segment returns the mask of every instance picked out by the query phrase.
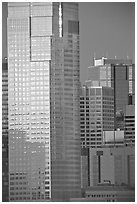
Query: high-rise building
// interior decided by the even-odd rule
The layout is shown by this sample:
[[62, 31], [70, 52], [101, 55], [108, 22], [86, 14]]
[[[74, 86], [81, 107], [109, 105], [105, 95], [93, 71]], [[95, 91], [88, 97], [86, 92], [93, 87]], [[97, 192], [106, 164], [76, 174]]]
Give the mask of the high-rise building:
[[134, 146], [135, 144], [135, 105], [127, 105], [126, 108], [126, 112], [124, 120], [125, 120], [125, 145], [128, 146]]
[[8, 198], [9, 196], [8, 191], [9, 187], [8, 170], [8, 66], [7, 61], [5, 58], [2, 62], [2, 201], [4, 202], [8, 202]]
[[79, 30], [78, 7], [78, 3], [60, 3], [54, 2], [30, 3], [17, 2], [13, 3], [8, 3], [8, 78], [9, 122], [9, 201], [43, 201], [47, 200], [58, 201], [67, 201], [70, 197], [80, 197], [80, 145], [79, 114]]
[[81, 91], [80, 98], [80, 121], [81, 141], [81, 147], [101, 147], [103, 143], [103, 131], [107, 131], [114, 130], [114, 93], [113, 88], [109, 87], [103, 87], [99, 86], [95, 87], [89, 87], [83, 86]]
[[135, 87], [135, 65], [131, 63], [133, 62], [131, 60], [113, 59], [101, 58], [103, 59], [95, 59], [94, 62], [94, 66], [90, 66], [88, 69], [88, 80], [86, 81], [86, 85], [89, 86], [103, 86], [112, 87], [114, 88], [115, 108], [115, 129], [119, 128], [123, 130], [124, 130], [124, 115], [126, 111], [126, 105], [133, 103], [134, 103]]

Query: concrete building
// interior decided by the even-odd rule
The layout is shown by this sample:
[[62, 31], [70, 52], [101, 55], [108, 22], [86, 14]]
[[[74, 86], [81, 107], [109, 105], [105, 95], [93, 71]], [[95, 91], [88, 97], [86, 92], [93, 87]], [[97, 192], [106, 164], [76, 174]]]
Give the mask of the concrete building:
[[89, 87], [83, 86], [81, 91], [80, 102], [80, 121], [81, 141], [81, 147], [101, 147], [103, 143], [103, 131], [107, 131], [114, 130], [114, 95], [113, 88], [109, 87], [100, 87], [102, 86], [94, 87]]
[[83, 148], [81, 152], [81, 189], [85, 189], [90, 186], [91, 187], [96, 186], [100, 184], [106, 184], [106, 185], [110, 184], [122, 186], [120, 185], [126, 185], [133, 188], [135, 187], [135, 148], [133, 147], [126, 147], [124, 146], [120, 147], [112, 146], [114, 147], [90, 148]]
[[125, 184], [129, 186], [134, 187], [135, 185], [135, 148], [133, 147], [126, 147], [122, 146], [124, 147], [103, 148], [93, 149], [90, 148], [89, 158], [90, 165], [89, 170], [90, 168], [90, 186], [95, 186], [99, 184], [100, 183], [108, 182], [112, 184], [120, 185]]
[[76, 202], [135, 202], [135, 191], [134, 189], [127, 186], [110, 185], [102, 184], [104, 185], [99, 185], [94, 187], [90, 187], [85, 190], [85, 194], [84, 197], [80, 198], [74, 198], [69, 201]]
[[82, 148], [81, 151], [81, 188], [85, 188], [84, 189], [88, 187], [89, 185], [90, 187], [90, 176], [89, 172], [90, 174], [89, 165], [89, 148]]
[[79, 30], [78, 3], [36, 2], [31, 3], [25, 2], [8, 3], [8, 76], [9, 124], [9, 188], [10, 194], [9, 201], [68, 201], [70, 197], [80, 197], [80, 156], [79, 103]]
[[125, 120], [125, 145], [128, 146], [134, 146], [135, 144], [135, 105], [127, 105], [126, 108]]
[[7, 61], [5, 58], [2, 62], [2, 201], [4, 202], [8, 202], [9, 195], [8, 191], [9, 187], [8, 174], [9, 176], [8, 167], [8, 66]]
[[89, 86], [102, 86], [113, 87], [114, 89], [114, 94], [115, 102], [114, 100], [115, 106], [115, 129], [119, 128], [124, 131], [124, 117], [126, 110], [126, 105], [130, 104], [134, 104], [135, 86], [135, 65], [131, 63], [133, 62], [131, 60], [113, 59], [102, 58], [100, 59], [95, 59], [94, 62], [94, 66], [90, 66], [88, 69], [88, 80], [86, 81], [86, 85]]

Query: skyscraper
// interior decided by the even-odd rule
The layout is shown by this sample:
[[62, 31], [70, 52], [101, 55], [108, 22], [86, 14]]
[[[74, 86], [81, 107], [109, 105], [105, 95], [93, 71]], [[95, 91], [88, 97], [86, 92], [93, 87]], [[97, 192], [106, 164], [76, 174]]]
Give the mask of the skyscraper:
[[2, 200], [3, 202], [7, 202], [8, 200], [8, 185], [9, 187], [8, 178], [8, 66], [7, 61], [5, 58], [2, 62]]
[[67, 201], [72, 197], [80, 197], [80, 143], [79, 120], [79, 32], [78, 7], [78, 3], [44, 3], [29, 3], [17, 2], [15, 3], [8, 3], [8, 76], [9, 84], [8, 88], [9, 112], [9, 180], [10, 201], [43, 201], [47, 200], [60, 201]]
[[88, 69], [88, 80], [86, 81], [86, 85], [89, 86], [103, 86], [112, 87], [114, 88], [115, 108], [115, 129], [119, 128], [123, 130], [124, 130], [124, 115], [126, 111], [126, 106], [130, 103], [134, 103], [135, 87], [135, 67], [133, 63], [132, 65], [132, 60], [114, 59], [100, 58], [102, 59], [95, 59], [94, 62], [94, 66], [90, 66]]
[[107, 131], [114, 130], [114, 92], [113, 88], [109, 87], [100, 87], [102, 86], [89, 87], [83, 86], [82, 88], [82, 92], [80, 98], [80, 121], [81, 141], [81, 147], [97, 147], [95, 148], [100, 147], [103, 145], [103, 131]]

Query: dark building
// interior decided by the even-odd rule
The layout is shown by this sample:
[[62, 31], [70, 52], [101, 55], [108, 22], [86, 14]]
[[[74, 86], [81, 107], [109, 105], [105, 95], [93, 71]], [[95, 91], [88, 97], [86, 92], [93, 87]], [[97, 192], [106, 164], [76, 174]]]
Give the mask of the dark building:
[[8, 202], [9, 198], [9, 194], [8, 171], [8, 66], [7, 61], [5, 58], [2, 62], [2, 201], [4, 202]]
[[90, 167], [89, 158], [90, 160], [89, 153], [89, 148], [81, 148], [81, 188], [88, 188], [86, 187], [90, 186]]

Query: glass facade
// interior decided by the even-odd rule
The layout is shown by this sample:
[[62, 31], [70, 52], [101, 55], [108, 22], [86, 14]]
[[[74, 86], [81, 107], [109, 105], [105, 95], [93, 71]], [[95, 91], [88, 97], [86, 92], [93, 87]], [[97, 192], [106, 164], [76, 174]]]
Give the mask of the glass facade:
[[[53, 201], [60, 201], [61, 199], [66, 200], [71, 197], [80, 197], [80, 145], [79, 114], [79, 34], [74, 32], [69, 34], [68, 27], [68, 21], [71, 20], [78, 21], [78, 3], [62, 3], [60, 4], [55, 4], [54, 13], [58, 12], [58, 15], [53, 15], [53, 31], [57, 37], [52, 37], [52, 49], [51, 72], [51, 85], [50, 83], [51, 91], [51, 137], [52, 135], [51, 144], [52, 163], [51, 167], [52, 171], [51, 177], [51, 181], [52, 195]], [[62, 12], [62, 37], [60, 37], [60, 26], [59, 19], [61, 16], [59, 15], [60, 9]]]
[[9, 186], [8, 179], [8, 67], [7, 60], [3, 60], [2, 65], [2, 201], [4, 202], [8, 202], [8, 196], [9, 198], [8, 191], [8, 184]]
[[87, 147], [101, 147], [103, 143], [103, 131], [106, 130], [114, 130], [114, 92], [113, 88], [107, 87], [91, 87], [89, 88], [83, 87], [83, 93], [81, 94], [80, 101], [80, 120], [81, 140], [81, 146], [82, 148]]
[[87, 86], [99, 86], [110, 87], [114, 88], [115, 107], [115, 129], [119, 128], [123, 130], [124, 130], [124, 118], [119, 118], [118, 114], [125, 114], [126, 108], [126, 104], [127, 106], [130, 100], [130, 104], [134, 104], [135, 85], [135, 81], [134, 77], [135, 73], [134, 74], [135, 66], [133, 65], [131, 60], [124, 60], [118, 59], [120, 60], [114, 59], [105, 59], [102, 65], [92, 66], [88, 68], [88, 80], [86, 83]]
[[62, 17], [63, 21], [62, 25], [70, 20], [78, 21], [78, 5], [75, 3], [35, 3], [8, 3], [8, 78], [9, 82], [8, 87], [9, 93], [8, 97], [9, 103], [9, 178], [10, 201], [34, 201], [57, 200], [69, 200], [70, 197], [76, 197], [80, 195], [80, 150], [79, 125], [79, 41], [79, 37], [78, 33], [74, 32], [69, 33], [67, 27], [62, 27], [62, 37], [59, 36], [59, 8], [61, 5], [62, 11]]

